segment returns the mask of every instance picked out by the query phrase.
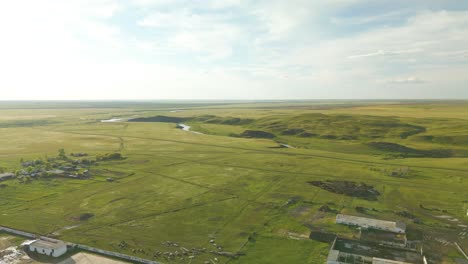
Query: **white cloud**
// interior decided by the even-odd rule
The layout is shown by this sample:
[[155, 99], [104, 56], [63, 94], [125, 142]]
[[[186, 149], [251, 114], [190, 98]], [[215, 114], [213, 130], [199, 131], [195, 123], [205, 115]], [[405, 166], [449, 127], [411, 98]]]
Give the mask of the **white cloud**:
[[423, 84], [425, 81], [417, 77], [411, 76], [407, 77], [399, 77], [387, 80], [386, 80], [381, 81], [384, 83], [395, 84]]
[[228, 16], [212, 15], [202, 15], [194, 13], [187, 9], [179, 12], [163, 12], [155, 11], [137, 22], [140, 26], [156, 29], [154, 30], [164, 30], [168, 33], [164, 40], [167, 46], [182, 52], [195, 52], [196, 56], [203, 60], [208, 59], [223, 59], [229, 57], [232, 53], [233, 47], [237, 41], [241, 38], [241, 29], [234, 24], [227, 22]]
[[375, 52], [363, 54], [359, 54], [353, 55], [348, 56], [348, 59], [353, 59], [370, 57], [379, 56], [391, 56], [406, 55], [414, 53], [422, 52], [424, 50], [420, 49], [412, 49], [410, 50], [406, 50], [390, 51], [380, 50]]
[[388, 22], [395, 21], [396, 19], [400, 20], [403, 16], [408, 14], [410, 10], [406, 9], [408, 10], [400, 10], [381, 14], [369, 16], [365, 16], [345, 17], [346, 18], [340, 17], [333, 17], [330, 19], [331, 23], [332, 23], [339, 26], [360, 25], [379, 22]]
[[[361, 98], [393, 96], [392, 91], [402, 85], [401, 96], [416, 97], [421, 90], [438, 97], [442, 88], [452, 96], [462, 93], [466, 96], [468, 45], [468, 11], [456, 11], [382, 10], [383, 18], [373, 15], [363, 17], [358, 15], [339, 17], [347, 8], [365, 0], [296, 1], [269, 0], [250, 1], [230, 0], [226, 1], [150, 0], [121, 1], [117, 0], [49, 0], [37, 1], [18, 0], [0, 2], [0, 33], [2, 37], [0, 44], [0, 88], [4, 96], [12, 98], [70, 98], [81, 99], [104, 98], [240, 98], [249, 99], [272, 98]], [[338, 32], [343, 22], [358, 25], [353, 32]], [[383, 20], [397, 22], [384, 26], [373, 25]]]
[[343, 74], [347, 76], [346, 72], [355, 72], [360, 69], [370, 79], [375, 79], [398, 73], [411, 75], [423, 67], [432, 67], [436, 65], [450, 65], [453, 61], [448, 56], [442, 57], [438, 55], [442, 52], [449, 52], [455, 50], [465, 50], [468, 45], [468, 12], [447, 12], [427, 12], [421, 13], [410, 19], [404, 25], [374, 29], [344, 38], [325, 40], [299, 48], [292, 53], [283, 55], [277, 54], [272, 57], [266, 53], [267, 60], [280, 61], [284, 70], [297, 64], [309, 68], [311, 72], [332, 71], [337, 76], [337, 85], [352, 82], [362, 82], [364, 79], [346, 78], [339, 78], [338, 76]]

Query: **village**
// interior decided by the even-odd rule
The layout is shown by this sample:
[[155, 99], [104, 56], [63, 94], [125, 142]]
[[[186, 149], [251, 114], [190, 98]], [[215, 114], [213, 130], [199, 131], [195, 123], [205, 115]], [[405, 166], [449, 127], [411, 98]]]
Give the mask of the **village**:
[[[124, 159], [120, 153], [102, 154], [97, 155], [94, 159], [90, 158], [88, 154], [83, 152], [66, 154], [65, 149], [59, 149], [57, 157], [48, 157], [44, 159], [29, 160], [25, 161], [21, 158], [20, 162], [21, 168], [13, 172], [4, 172], [0, 173], [0, 182], [16, 178], [21, 183], [27, 183], [35, 179], [59, 177], [73, 179], [87, 179], [91, 177], [90, 168], [99, 164], [97, 163], [101, 161], [119, 160]], [[112, 182], [114, 178], [107, 178], [107, 181]], [[7, 187], [3, 183], [2, 187]]]

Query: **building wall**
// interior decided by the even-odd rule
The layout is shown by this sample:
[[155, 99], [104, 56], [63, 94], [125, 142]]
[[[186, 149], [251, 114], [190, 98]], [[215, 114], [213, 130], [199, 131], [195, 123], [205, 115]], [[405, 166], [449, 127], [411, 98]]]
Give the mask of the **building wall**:
[[45, 249], [33, 246], [34, 245], [30, 245], [29, 248], [30, 251], [39, 253], [40, 254], [48, 255], [49, 256], [58, 257], [66, 253], [67, 249], [66, 246], [61, 247], [57, 249], [52, 250], [50, 249]]

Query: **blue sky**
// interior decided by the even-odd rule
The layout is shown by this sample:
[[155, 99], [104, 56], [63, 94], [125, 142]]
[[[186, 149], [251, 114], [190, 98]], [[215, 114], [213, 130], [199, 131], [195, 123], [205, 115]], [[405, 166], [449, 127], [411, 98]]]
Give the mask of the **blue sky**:
[[322, 1], [300, 0], [123, 0], [17, 0], [0, 2], [0, 31], [2, 35], [0, 43], [0, 89], [3, 100], [14, 99], [297, 99], [448, 98], [468, 98], [468, 1], [432, 0], [402, 1], [332, 0]]

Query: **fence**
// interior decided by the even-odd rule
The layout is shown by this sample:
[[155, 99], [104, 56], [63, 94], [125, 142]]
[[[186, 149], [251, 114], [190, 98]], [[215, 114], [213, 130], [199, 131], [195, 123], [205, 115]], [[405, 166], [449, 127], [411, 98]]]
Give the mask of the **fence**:
[[[149, 264], [161, 264], [161, 263], [153, 261], [132, 256], [116, 252], [109, 251], [83, 245], [66, 242], [67, 245], [75, 248], [103, 255], [118, 258], [124, 260], [138, 263]], [[19, 230], [6, 227], [0, 226], [0, 230], [8, 233], [25, 237], [35, 239], [39, 237], [35, 234]], [[40, 237], [42, 238], [50, 239], [51, 238], [45, 237]]]
[[13, 234], [29, 238], [34, 239], [38, 236], [34, 235], [36, 234], [30, 233], [23, 231], [18, 230], [5, 227], [1, 226], [0, 227], [0, 231], [2, 231]]

